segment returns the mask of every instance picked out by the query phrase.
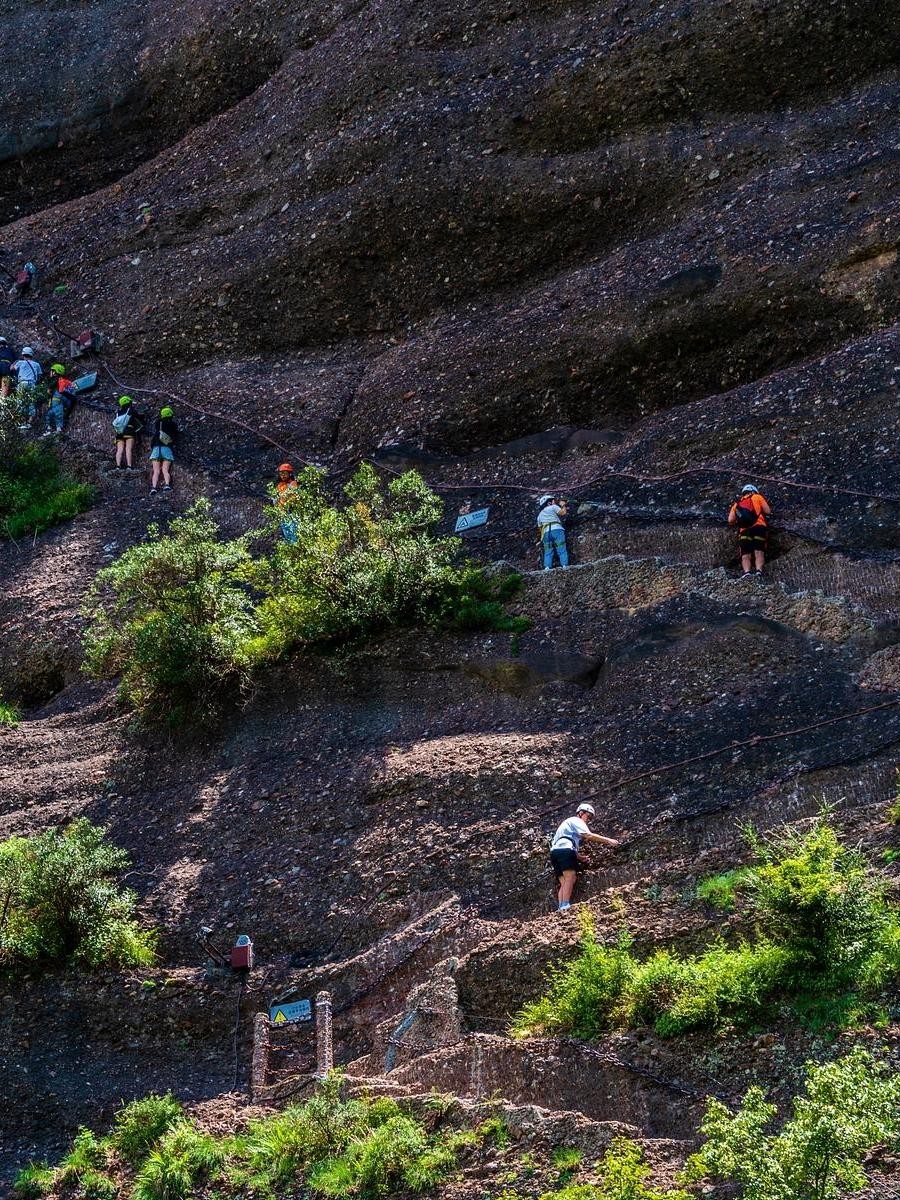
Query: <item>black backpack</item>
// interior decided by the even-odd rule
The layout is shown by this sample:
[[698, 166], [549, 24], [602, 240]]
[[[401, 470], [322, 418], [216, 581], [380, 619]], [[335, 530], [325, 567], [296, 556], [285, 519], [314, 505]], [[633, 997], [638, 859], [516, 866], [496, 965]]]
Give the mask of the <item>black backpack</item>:
[[748, 496], [736, 502], [735, 515], [736, 523], [739, 528], [744, 529], [751, 527], [757, 523], [759, 519], [759, 515], [752, 503], [752, 498]]

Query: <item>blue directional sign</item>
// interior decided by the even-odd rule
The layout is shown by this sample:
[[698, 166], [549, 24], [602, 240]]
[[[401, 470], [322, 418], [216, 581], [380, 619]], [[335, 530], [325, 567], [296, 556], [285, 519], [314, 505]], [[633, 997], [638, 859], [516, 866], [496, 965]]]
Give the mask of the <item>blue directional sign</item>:
[[455, 532], [460, 532], [483, 525], [488, 521], [489, 508], [485, 508], [459, 516], [455, 526]]
[[308, 999], [286, 1004], [276, 1004], [271, 1006], [269, 1012], [270, 1022], [275, 1025], [308, 1021], [312, 1020], [311, 1003]]

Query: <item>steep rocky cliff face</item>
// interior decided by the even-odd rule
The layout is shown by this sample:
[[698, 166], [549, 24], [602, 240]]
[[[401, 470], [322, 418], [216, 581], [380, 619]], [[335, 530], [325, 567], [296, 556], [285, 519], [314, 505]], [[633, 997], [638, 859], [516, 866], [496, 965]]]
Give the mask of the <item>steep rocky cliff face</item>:
[[[0, 682], [27, 710], [18, 731], [0, 731], [0, 835], [35, 831], [85, 812], [132, 852], [144, 911], [163, 931], [163, 963], [146, 990], [112, 977], [98, 982], [110, 1019], [91, 1008], [91, 980], [3, 982], [0, 1004], [13, 1032], [2, 1171], [61, 1146], [78, 1122], [101, 1123], [120, 1098], [170, 1086], [196, 1101], [247, 1085], [251, 1015], [276, 994], [330, 987], [346, 1006], [338, 1022], [339, 1059], [388, 1088], [469, 1088], [474, 1045], [484, 1093], [581, 1114], [588, 1125], [621, 1122], [649, 1144], [663, 1177], [696, 1135], [696, 1096], [710, 1089], [733, 1098], [754, 1078], [786, 1093], [792, 1064], [822, 1049], [809, 1034], [777, 1028], [780, 1050], [735, 1036], [659, 1046], [648, 1034], [611, 1039], [604, 1067], [572, 1077], [560, 1045], [515, 1049], [495, 1037], [575, 937], [575, 924], [552, 916], [545, 836], [572, 796], [597, 791], [597, 825], [630, 843], [589, 874], [583, 893], [605, 934], [625, 919], [643, 945], [700, 943], [722, 920], [689, 899], [696, 878], [741, 859], [740, 822], [800, 821], [828, 801], [845, 831], [876, 857], [893, 844], [884, 820], [900, 744], [898, 360], [900, 7], [873, 0], [687, 0], [683, 3], [258, 3], [10, 4], [3, 28], [38, 61], [0, 100], [2, 263], [36, 262], [36, 294], [0, 308], [0, 333], [56, 357], [62, 330], [101, 329], [116, 377], [178, 396], [187, 445], [171, 509], [210, 493], [226, 528], [243, 528], [257, 510], [261, 475], [287, 452], [342, 469], [366, 454], [394, 469], [412, 463], [445, 491], [449, 522], [462, 504], [490, 505], [490, 524], [470, 536], [471, 553], [527, 571], [519, 607], [534, 623], [515, 650], [507, 637], [392, 638], [337, 662], [297, 662], [214, 735], [163, 740], [133, 731], [108, 688], [79, 680], [79, 604], [93, 572], [157, 519], [138, 482], [107, 473], [108, 414], [76, 409], [67, 454], [100, 491], [94, 510], [33, 542], [0, 546]], [[739, 579], [722, 511], [747, 477], [760, 485], [775, 506], [778, 554], [767, 583]], [[426, 1046], [410, 1043], [384, 1082], [385, 1034], [447, 955], [455, 955], [456, 1014]], [[234, 1064], [230, 981], [203, 981], [195, 932], [254, 933], [261, 966], [244, 999]], [[572, 571], [535, 574], [534, 499], [553, 484], [572, 495]], [[303, 1053], [287, 1045], [263, 1082], [275, 1091]], [[459, 919], [415, 931], [455, 896]], [[48, 1029], [42, 1013], [58, 1002], [68, 1016]], [[883, 1042], [898, 1043], [896, 996]]]

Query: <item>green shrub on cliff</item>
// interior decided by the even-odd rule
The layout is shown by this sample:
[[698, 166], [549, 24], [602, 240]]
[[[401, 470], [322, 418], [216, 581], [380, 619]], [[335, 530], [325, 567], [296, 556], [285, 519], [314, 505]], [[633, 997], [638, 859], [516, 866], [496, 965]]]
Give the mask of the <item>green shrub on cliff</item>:
[[794, 1099], [791, 1118], [775, 1133], [768, 1131], [778, 1111], [759, 1087], [750, 1088], [735, 1114], [717, 1099], [709, 1099], [701, 1131], [706, 1141], [698, 1152], [689, 1159], [685, 1176], [692, 1182], [717, 1179], [739, 1186], [742, 1200], [837, 1200], [862, 1190], [868, 1182], [861, 1163], [872, 1150], [883, 1144], [900, 1145], [900, 1076], [879, 1064], [864, 1050], [858, 1047], [845, 1057], [825, 1064], [807, 1063], [804, 1094]]
[[272, 556], [260, 561], [253, 577], [263, 597], [257, 611], [263, 633], [252, 649], [261, 660], [274, 659], [294, 647], [320, 643], [357, 640], [397, 626], [414, 625], [461, 629], [502, 629], [519, 632], [528, 622], [507, 616], [502, 605], [518, 584], [518, 576], [495, 581], [471, 564], [457, 562], [461, 542], [455, 537], [438, 536], [435, 530], [443, 514], [443, 503], [416, 471], [408, 471], [385, 486], [372, 466], [362, 465], [344, 487], [342, 503], [329, 503], [325, 472], [309, 466], [298, 475], [295, 488], [284, 504], [274, 502], [267, 515], [274, 532], [289, 523], [293, 540], [280, 540]]
[[[225, 698], [239, 698], [257, 670], [296, 649], [356, 642], [396, 627], [414, 625], [457, 630], [494, 629], [522, 632], [529, 622], [508, 616], [503, 605], [519, 586], [519, 576], [491, 577], [469, 562], [458, 563], [459, 539], [438, 536], [434, 530], [442, 515], [442, 503], [414, 471], [383, 485], [373, 468], [363, 466], [345, 486], [341, 504], [330, 504], [323, 472], [307, 467], [284, 506], [274, 502], [268, 511], [269, 530], [278, 537], [272, 553], [253, 557], [248, 546], [253, 534], [234, 540], [223, 539], [208, 501], [200, 500], [183, 516], [175, 519], [165, 534], [153, 525], [145, 542], [126, 551], [115, 563], [99, 571], [87, 602], [86, 670], [97, 677], [120, 677], [120, 697], [143, 714], [176, 723], [214, 715]], [[295, 540], [283, 540], [280, 527], [289, 524]]]
[[94, 967], [106, 965], [146, 965], [154, 960], [154, 938], [134, 921], [136, 895], [121, 888], [117, 878], [130, 862], [126, 853], [107, 841], [104, 830], [80, 817], [64, 830], [50, 830], [32, 837], [14, 837], [0, 844], [0, 968], [12, 969], [37, 962], [72, 963]]
[[546, 994], [522, 1009], [510, 1029], [516, 1035], [566, 1031], [589, 1039], [615, 1027], [652, 1024], [661, 1035], [669, 1036], [730, 1021], [756, 1020], [777, 998], [792, 1004], [811, 1022], [843, 1023], [858, 1013], [866, 998], [874, 997], [887, 980], [900, 973], [900, 915], [886, 897], [884, 883], [869, 869], [859, 852], [844, 846], [824, 817], [803, 835], [787, 829], [766, 841], [752, 838], [757, 862], [742, 874], [748, 922], [756, 930], [753, 937], [732, 946], [718, 940], [700, 954], [682, 957], [663, 949], [640, 961], [632, 952], [631, 939], [624, 933], [613, 946], [598, 943], [590, 916], [583, 916], [580, 949], [570, 961], [552, 971]]
[[489, 1135], [476, 1129], [440, 1129], [440, 1116], [426, 1124], [406, 1112], [391, 1098], [341, 1099], [341, 1077], [332, 1074], [307, 1101], [251, 1122], [245, 1132], [223, 1137], [207, 1134], [182, 1114], [172, 1097], [149, 1097], [124, 1107], [110, 1136], [100, 1139], [85, 1129], [78, 1132], [71, 1151], [56, 1169], [34, 1164], [19, 1173], [16, 1195], [31, 1200], [61, 1188], [65, 1194], [120, 1196], [126, 1200], [185, 1200], [198, 1195], [254, 1196], [264, 1200], [283, 1200], [300, 1194], [334, 1198], [375, 1198], [393, 1194], [422, 1194], [431, 1191], [451, 1174], [463, 1153], [477, 1150]]
[[43, 443], [27, 442], [0, 462], [0, 533], [13, 539], [29, 534], [41, 533], [52, 526], [75, 516], [89, 507], [93, 497], [92, 488], [74, 479], [63, 471], [55, 451]]
[[98, 572], [85, 609], [90, 622], [85, 638], [86, 670], [98, 677], [121, 676], [120, 694], [127, 703], [151, 716], [175, 724], [189, 715], [202, 716], [217, 709], [222, 692], [239, 692], [250, 677], [244, 649], [256, 630], [253, 602], [240, 578], [251, 562], [245, 539], [223, 540], [208, 500], [200, 500], [184, 516], [174, 519], [166, 535], [151, 525], [146, 541], [127, 550], [116, 562]]

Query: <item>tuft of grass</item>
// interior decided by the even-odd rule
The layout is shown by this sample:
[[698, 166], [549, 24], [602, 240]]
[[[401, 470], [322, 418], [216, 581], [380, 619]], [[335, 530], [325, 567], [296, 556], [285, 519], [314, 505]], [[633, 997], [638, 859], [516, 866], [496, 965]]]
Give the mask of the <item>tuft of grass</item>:
[[220, 1169], [224, 1162], [224, 1152], [220, 1143], [212, 1136], [202, 1133], [186, 1120], [181, 1120], [170, 1126], [154, 1148], [150, 1151], [135, 1178], [132, 1200], [186, 1200], [194, 1195], [197, 1187], [209, 1181]]
[[558, 1171], [558, 1182], [561, 1186], [571, 1182], [582, 1162], [582, 1154], [577, 1148], [559, 1147], [552, 1152], [551, 1159], [553, 1167]]
[[752, 874], [751, 868], [741, 867], [708, 877], [698, 882], [695, 892], [698, 898], [718, 911], [731, 913], [735, 909], [738, 890], [747, 883]]
[[160, 1139], [183, 1115], [182, 1105], [168, 1092], [165, 1096], [152, 1094], [124, 1105], [116, 1115], [111, 1142], [123, 1160], [134, 1167], [142, 1163], [151, 1149]]
[[51, 1192], [57, 1173], [45, 1162], [29, 1164], [18, 1172], [13, 1185], [13, 1194], [16, 1200], [40, 1200]]
[[17, 706], [7, 702], [0, 697], [0, 726], [5, 726], [11, 728], [17, 728], [21, 718], [21, 711]]

